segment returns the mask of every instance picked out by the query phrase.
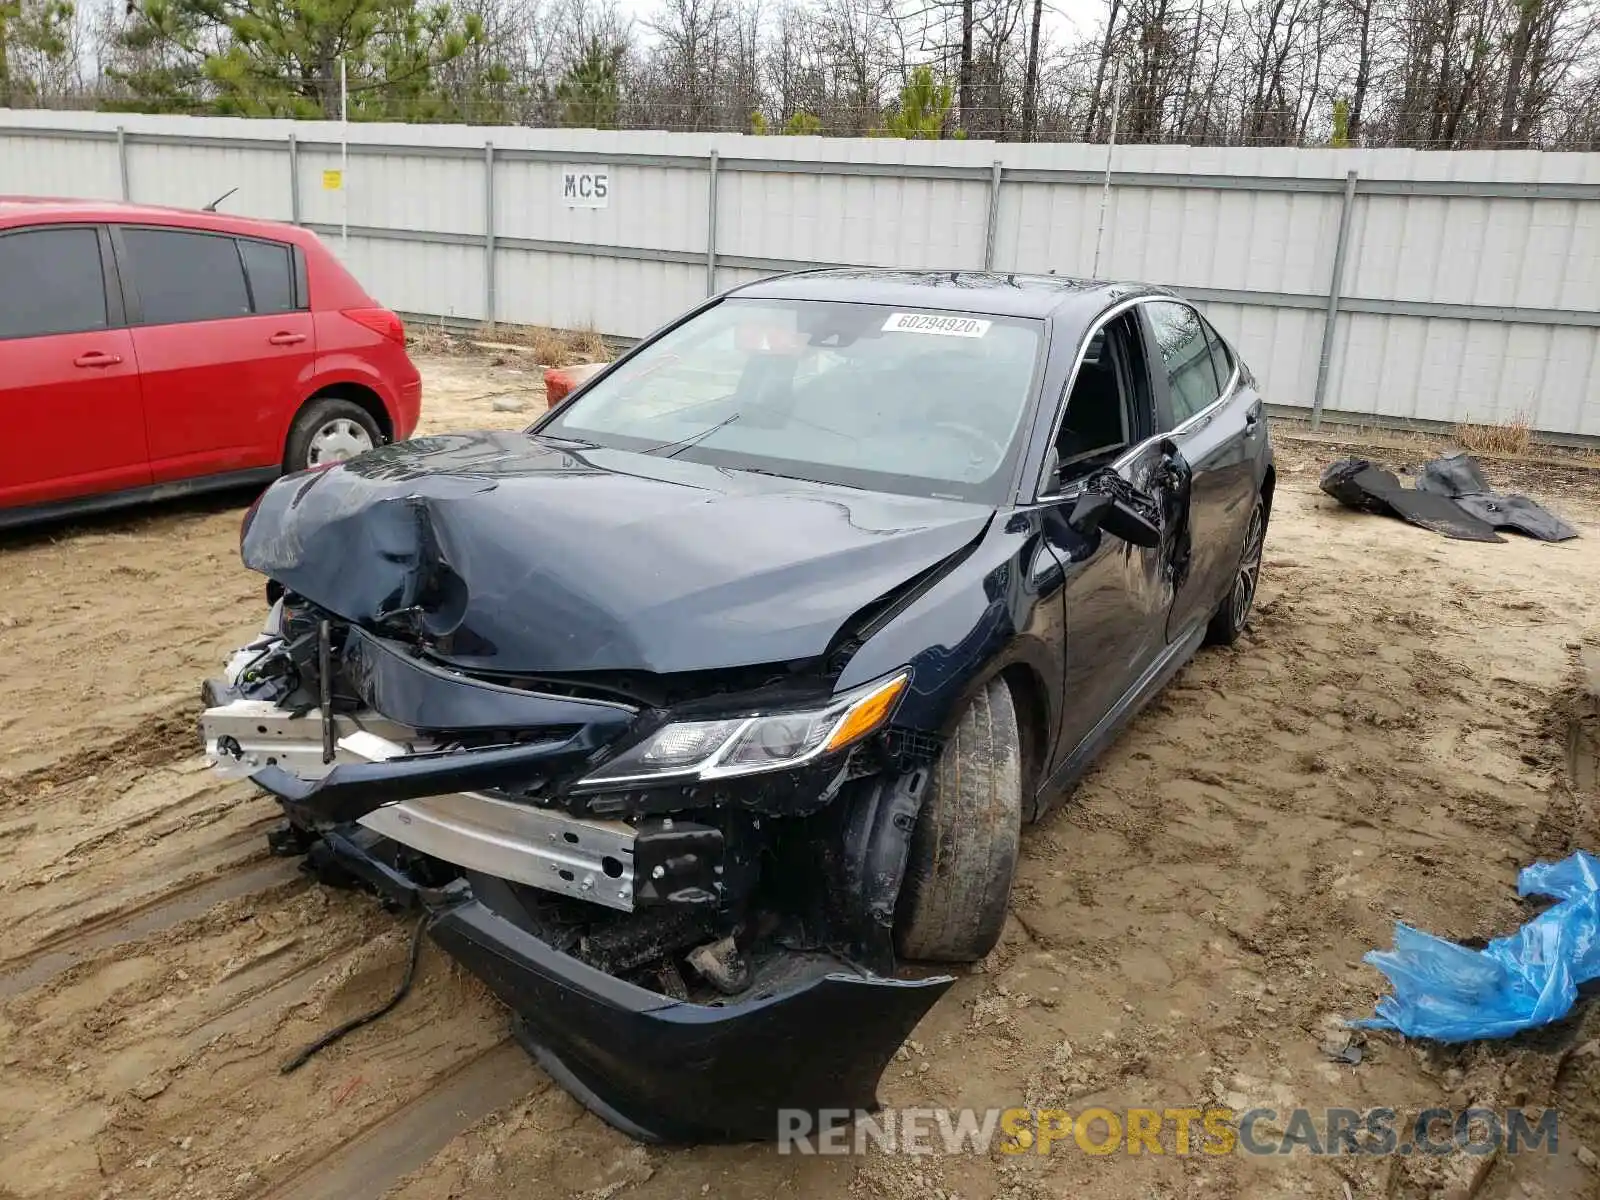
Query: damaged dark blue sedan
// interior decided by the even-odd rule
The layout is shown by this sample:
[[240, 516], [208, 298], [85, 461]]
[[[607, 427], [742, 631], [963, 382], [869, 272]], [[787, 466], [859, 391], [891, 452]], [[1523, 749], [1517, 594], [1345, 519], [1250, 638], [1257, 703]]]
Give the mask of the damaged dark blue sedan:
[[1038, 817], [1203, 642], [1233, 643], [1251, 614], [1275, 480], [1261, 397], [1240, 357], [1190, 305], [1162, 290], [1051, 277], [833, 269], [769, 279], [715, 298], [636, 347], [528, 430], [422, 437], [274, 483], [245, 519], [242, 559], [269, 579], [267, 628], [206, 689], [203, 737], [218, 769], [251, 777], [288, 816], [272, 840], [329, 881], [358, 881], [425, 913], [431, 934], [512, 1008], [517, 1035], [554, 1076], [604, 1119], [640, 1138], [689, 1141], [773, 1138], [780, 1109], [870, 1110], [884, 1063], [952, 981], [917, 965], [981, 959], [1001, 936], [1023, 822]]

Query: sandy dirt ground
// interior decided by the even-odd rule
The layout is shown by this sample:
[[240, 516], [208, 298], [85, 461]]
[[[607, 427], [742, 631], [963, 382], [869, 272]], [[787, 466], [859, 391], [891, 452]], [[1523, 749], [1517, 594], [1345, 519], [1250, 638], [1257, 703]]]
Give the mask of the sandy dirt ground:
[[[263, 610], [261, 582], [236, 561], [243, 496], [188, 502], [0, 540], [0, 1196], [16, 1197], [664, 1198], [708, 1196], [1009, 1197], [1568, 1197], [1600, 1193], [1586, 1144], [1600, 1150], [1598, 1022], [1582, 1015], [1531, 1038], [1450, 1049], [1370, 1034], [1359, 1066], [1331, 1061], [1322, 1047], [1344, 1017], [1366, 1015], [1384, 987], [1361, 953], [1388, 944], [1396, 918], [1459, 939], [1505, 934], [1536, 911], [1514, 895], [1517, 868], [1581, 846], [1596, 851], [1596, 637], [1600, 630], [1600, 472], [1494, 465], [1490, 475], [1546, 501], [1583, 531], [1575, 543], [1474, 545], [1339, 508], [1315, 489], [1318, 466], [1344, 451], [1328, 443], [1284, 439], [1258, 613], [1236, 649], [1203, 651], [1119, 740], [1068, 803], [1027, 833], [1004, 942], [936, 1007], [883, 1079], [881, 1098], [892, 1106], [1314, 1107], [1561, 1106], [1560, 1152], [1520, 1157], [1376, 1158], [1054, 1154], [803, 1158], [760, 1147], [669, 1149], [635, 1146], [584, 1112], [507, 1041], [505, 1015], [473, 979], [428, 945], [414, 990], [395, 1010], [287, 1076], [278, 1066], [306, 1042], [389, 994], [403, 970], [411, 927], [366, 897], [311, 884], [263, 844], [275, 811], [246, 785], [214, 781], [196, 754], [197, 683], [255, 631]], [[425, 356], [426, 430], [521, 424], [544, 406], [538, 369], [527, 354]], [[1417, 448], [1389, 448], [1394, 466], [1425, 456]]]

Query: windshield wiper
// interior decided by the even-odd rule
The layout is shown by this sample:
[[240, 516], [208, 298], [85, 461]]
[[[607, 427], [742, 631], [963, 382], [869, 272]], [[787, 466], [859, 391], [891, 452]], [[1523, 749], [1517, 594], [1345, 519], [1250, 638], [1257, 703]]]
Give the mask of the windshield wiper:
[[737, 420], [743, 414], [737, 411], [719, 422], [689, 437], [677, 441], [664, 443], [650, 448], [641, 453], [656, 455], [665, 450], [670, 452], [662, 456], [670, 458], [700, 442], [718, 430]]

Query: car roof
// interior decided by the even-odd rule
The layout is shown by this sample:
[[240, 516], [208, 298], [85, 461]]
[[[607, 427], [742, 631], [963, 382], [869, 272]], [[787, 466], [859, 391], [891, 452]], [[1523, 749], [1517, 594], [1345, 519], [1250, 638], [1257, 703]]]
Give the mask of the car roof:
[[0, 228], [33, 223], [96, 222], [142, 223], [246, 235], [255, 235], [296, 242], [308, 240], [309, 234], [292, 225], [262, 219], [188, 209], [102, 200], [0, 195]]
[[883, 268], [830, 268], [772, 277], [733, 290], [740, 297], [870, 303], [910, 308], [960, 311], [997, 316], [1041, 317], [1069, 315], [1086, 319], [1121, 299], [1140, 293], [1165, 291], [1144, 285], [1075, 278], [1066, 276], [975, 271]]

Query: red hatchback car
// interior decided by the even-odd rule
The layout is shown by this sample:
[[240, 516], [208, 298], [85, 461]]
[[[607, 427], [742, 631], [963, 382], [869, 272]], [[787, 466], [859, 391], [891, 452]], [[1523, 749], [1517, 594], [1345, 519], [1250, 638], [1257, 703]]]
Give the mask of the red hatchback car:
[[0, 527], [187, 492], [264, 482], [284, 472], [341, 460], [414, 432], [421, 406], [421, 376], [406, 354], [402, 321], [370, 297], [311, 231], [277, 223], [206, 213], [108, 203], [0, 198]]

